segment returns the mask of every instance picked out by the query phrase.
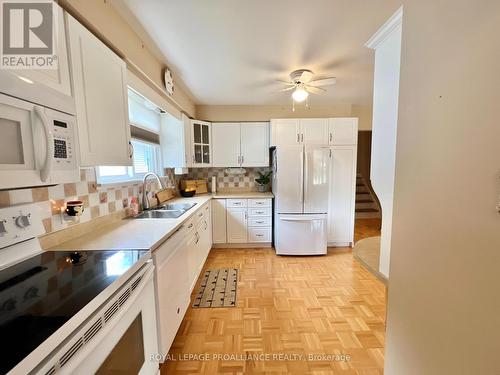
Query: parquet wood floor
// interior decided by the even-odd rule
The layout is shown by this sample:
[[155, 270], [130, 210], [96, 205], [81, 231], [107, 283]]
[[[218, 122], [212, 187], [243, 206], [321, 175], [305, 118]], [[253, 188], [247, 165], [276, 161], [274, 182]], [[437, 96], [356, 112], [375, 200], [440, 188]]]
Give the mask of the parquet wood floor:
[[[329, 251], [328, 255], [319, 257], [287, 257], [277, 256], [272, 249], [212, 249], [204, 268], [236, 268], [240, 269], [237, 302], [237, 308], [189, 308], [171, 348], [171, 359], [161, 367], [161, 374], [309, 374], [378, 375], [383, 373], [385, 329], [385, 286], [354, 260], [350, 249]], [[349, 355], [349, 361], [335, 361], [333, 357], [308, 359], [308, 354]], [[187, 360], [188, 355], [208, 354], [210, 360]], [[234, 357], [213, 359], [216, 354]], [[289, 356], [282, 360], [272, 355]]]
[[368, 218], [364, 219], [355, 219], [355, 231], [354, 238], [355, 242], [365, 238], [372, 237], [380, 236], [381, 223], [381, 219], [377, 218]]

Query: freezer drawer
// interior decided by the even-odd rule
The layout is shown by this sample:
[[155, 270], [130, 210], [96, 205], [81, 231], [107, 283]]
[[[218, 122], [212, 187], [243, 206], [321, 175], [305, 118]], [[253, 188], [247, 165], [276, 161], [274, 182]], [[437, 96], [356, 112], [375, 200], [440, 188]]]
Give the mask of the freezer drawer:
[[277, 214], [275, 224], [275, 247], [277, 255], [322, 255], [327, 253], [327, 214]]

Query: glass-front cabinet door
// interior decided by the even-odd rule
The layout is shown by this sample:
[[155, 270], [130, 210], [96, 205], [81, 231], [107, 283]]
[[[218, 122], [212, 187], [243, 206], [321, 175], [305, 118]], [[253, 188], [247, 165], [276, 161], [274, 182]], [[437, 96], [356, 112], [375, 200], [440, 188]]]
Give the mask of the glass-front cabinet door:
[[211, 123], [197, 120], [192, 120], [191, 124], [192, 126], [192, 142], [193, 152], [192, 161], [193, 167], [211, 167]]

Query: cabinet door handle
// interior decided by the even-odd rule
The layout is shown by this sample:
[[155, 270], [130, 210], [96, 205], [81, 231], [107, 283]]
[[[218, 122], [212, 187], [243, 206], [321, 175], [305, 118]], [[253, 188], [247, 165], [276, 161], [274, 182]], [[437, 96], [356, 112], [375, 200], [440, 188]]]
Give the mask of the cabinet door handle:
[[199, 213], [198, 216], [198, 217], [202, 217], [203, 215], [203, 213]]
[[330, 132], [329, 137], [330, 142], [332, 142], [332, 138], [333, 136], [332, 132]]
[[196, 245], [199, 241], [200, 237], [197, 231], [196, 233], [196, 241], [195, 243]]
[[192, 228], [193, 227], [193, 223], [191, 223], [188, 227], [188, 228]]
[[241, 164], [245, 163], [244, 162], [244, 157], [242, 154], [241, 159]]
[[302, 132], [301, 137], [301, 142], [305, 141], [304, 140], [304, 136]]
[[132, 159], [134, 154], [134, 147], [131, 141], [129, 141], [129, 145], [130, 151], [129, 158]]
[[205, 229], [204, 227], [205, 231], [208, 227], [208, 225], [206, 221], [204, 219]]
[[301, 134], [297, 133], [297, 143], [301, 142], [300, 141], [300, 135]]

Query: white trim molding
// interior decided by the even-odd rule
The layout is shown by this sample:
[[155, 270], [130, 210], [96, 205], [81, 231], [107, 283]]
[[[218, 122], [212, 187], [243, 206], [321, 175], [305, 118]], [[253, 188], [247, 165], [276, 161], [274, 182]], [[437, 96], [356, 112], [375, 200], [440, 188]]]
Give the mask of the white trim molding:
[[371, 49], [376, 49], [380, 43], [381, 43], [396, 29], [402, 25], [403, 13], [403, 6], [401, 6], [374, 34], [365, 44], [365, 46]]

